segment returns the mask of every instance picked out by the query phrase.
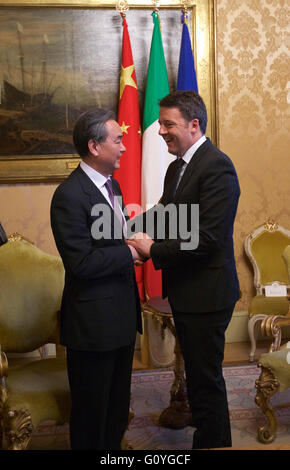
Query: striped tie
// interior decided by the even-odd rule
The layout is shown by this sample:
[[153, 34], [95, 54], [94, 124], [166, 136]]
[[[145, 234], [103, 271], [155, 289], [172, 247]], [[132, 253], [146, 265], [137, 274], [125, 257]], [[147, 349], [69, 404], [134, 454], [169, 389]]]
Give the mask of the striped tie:
[[105, 184], [105, 186], [108, 192], [109, 198], [116, 216], [121, 224], [124, 236], [126, 237], [126, 230], [125, 221], [117, 198], [114, 192], [111, 179], [108, 179]]

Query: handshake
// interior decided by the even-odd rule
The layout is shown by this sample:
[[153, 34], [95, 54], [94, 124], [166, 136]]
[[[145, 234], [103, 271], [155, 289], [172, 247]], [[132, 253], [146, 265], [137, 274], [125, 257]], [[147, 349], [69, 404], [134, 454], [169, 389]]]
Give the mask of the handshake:
[[145, 233], [140, 232], [133, 235], [130, 239], [126, 240], [126, 242], [131, 251], [132, 256], [135, 264], [137, 266], [141, 265], [150, 258], [150, 251], [151, 245], [155, 242]]

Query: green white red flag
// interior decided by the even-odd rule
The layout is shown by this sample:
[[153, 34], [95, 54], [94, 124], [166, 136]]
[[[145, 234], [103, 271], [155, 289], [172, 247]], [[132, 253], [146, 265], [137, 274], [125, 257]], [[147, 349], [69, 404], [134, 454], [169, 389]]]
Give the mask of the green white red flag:
[[[161, 34], [159, 14], [155, 12], [152, 13], [154, 23], [147, 77], [143, 121], [142, 156], [142, 193], [142, 205], [143, 211], [158, 203], [163, 191], [163, 183], [165, 174], [169, 164], [175, 157], [168, 153], [167, 146], [162, 138], [158, 133], [160, 127], [158, 123], [159, 115], [159, 100], [169, 93], [169, 86]], [[147, 293], [149, 297], [160, 296], [162, 291], [161, 271], [155, 271], [151, 259], [144, 264], [144, 282]]]

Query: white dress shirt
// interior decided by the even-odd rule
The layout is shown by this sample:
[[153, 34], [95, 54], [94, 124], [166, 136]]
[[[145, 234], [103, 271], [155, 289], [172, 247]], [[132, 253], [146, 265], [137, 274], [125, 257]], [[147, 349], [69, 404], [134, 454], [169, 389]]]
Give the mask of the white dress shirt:
[[[108, 191], [105, 185], [105, 184], [109, 178], [111, 177], [107, 178], [87, 164], [82, 160], [80, 163], [80, 166], [82, 169], [96, 186], [99, 189], [110, 205], [113, 208], [111, 201], [109, 197]], [[120, 211], [122, 215], [123, 219], [125, 223], [123, 229], [124, 227], [124, 235], [126, 232], [126, 220], [123, 212], [121, 207], [120, 206]]]
[[87, 164], [82, 160], [80, 163], [80, 166], [82, 169], [101, 192], [111, 206], [112, 208], [112, 206], [107, 189], [105, 186], [105, 184], [109, 178], [107, 178]]
[[179, 178], [177, 185], [177, 187], [183, 175], [186, 168], [194, 154], [197, 150], [206, 140], [206, 138], [204, 134], [200, 139], [199, 139], [187, 150], [185, 154], [181, 157], [185, 163], [182, 168], [180, 173]]

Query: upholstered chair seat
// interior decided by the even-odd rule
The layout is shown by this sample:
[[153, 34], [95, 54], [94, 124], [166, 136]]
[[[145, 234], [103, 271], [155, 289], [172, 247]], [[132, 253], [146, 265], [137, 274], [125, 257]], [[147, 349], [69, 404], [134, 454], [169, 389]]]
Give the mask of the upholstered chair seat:
[[70, 406], [70, 394], [66, 371], [66, 363], [65, 358], [48, 358], [29, 362], [24, 365], [13, 366], [9, 368], [9, 374], [6, 380], [7, 397], [8, 397], [6, 404], [10, 410], [26, 409], [30, 411], [32, 425], [34, 429], [41, 423], [47, 420], [52, 420], [59, 424], [67, 423], [69, 418]]
[[283, 315], [287, 314], [289, 306], [289, 302], [287, 297], [271, 297], [265, 298], [265, 295], [257, 295], [251, 299], [249, 307], [249, 311], [250, 315]]

